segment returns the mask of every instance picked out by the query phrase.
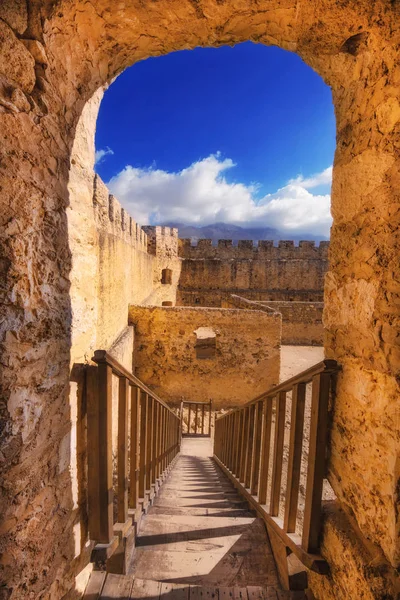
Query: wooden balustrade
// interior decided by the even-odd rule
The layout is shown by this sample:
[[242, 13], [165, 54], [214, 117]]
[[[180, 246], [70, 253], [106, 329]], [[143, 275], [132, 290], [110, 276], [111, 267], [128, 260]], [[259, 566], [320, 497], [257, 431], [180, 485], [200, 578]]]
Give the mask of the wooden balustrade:
[[[180, 439], [180, 418], [160, 398], [105, 351], [98, 349], [92, 359], [98, 366], [89, 366], [87, 372], [88, 455], [88, 480], [89, 532], [91, 540], [104, 545], [111, 544], [117, 531], [125, 524], [131, 524], [134, 513], [155, 488], [179, 451]], [[117, 432], [116, 461], [117, 471], [116, 494], [116, 520], [114, 514], [113, 451], [112, 439], [113, 428]], [[118, 409], [113, 411], [112, 383], [113, 374], [118, 378]], [[116, 427], [113, 427], [113, 419], [116, 419]]]
[[183, 401], [181, 404], [181, 431], [183, 436], [190, 437], [194, 436], [211, 437], [212, 408], [212, 404], [211, 401], [207, 403], [193, 402]]
[[[339, 369], [336, 361], [326, 360], [268, 391], [242, 407], [230, 411], [217, 418], [215, 424], [214, 458], [271, 529], [282, 541], [307, 567], [323, 573], [327, 564], [318, 556], [323, 484], [325, 475], [328, 426], [328, 409], [335, 376]], [[308, 418], [309, 436], [303, 522], [301, 535], [296, 535], [296, 526], [299, 510], [299, 495], [302, 457], [305, 451], [304, 440], [306, 389], [307, 384], [311, 385], [310, 409]], [[284, 466], [284, 451], [285, 429], [288, 439], [288, 455]], [[282, 497], [282, 477], [286, 470], [286, 475], [284, 501]], [[290, 419], [286, 411], [289, 392], [291, 396]]]

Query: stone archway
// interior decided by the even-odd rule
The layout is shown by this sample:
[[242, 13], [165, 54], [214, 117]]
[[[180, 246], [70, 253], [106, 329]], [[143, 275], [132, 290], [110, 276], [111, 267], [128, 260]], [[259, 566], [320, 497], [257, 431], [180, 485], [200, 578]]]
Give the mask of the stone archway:
[[70, 161], [77, 123], [85, 105], [95, 92], [133, 62], [179, 49], [237, 43], [246, 40], [275, 45], [298, 53], [332, 88], [337, 120], [337, 138], [332, 197], [333, 224], [329, 272], [326, 284], [326, 353], [342, 365], [331, 440], [330, 478], [340, 499], [354, 515], [362, 533], [378, 546], [392, 565], [399, 563], [398, 466], [396, 447], [399, 356], [398, 342], [399, 270], [399, 213], [400, 117], [399, 90], [400, 7], [397, 1], [300, 0], [202, 0], [143, 2], [77, 1], [9, 1], [0, 6], [1, 60], [0, 103], [3, 140], [1, 168], [3, 210], [1, 235], [3, 292], [2, 381], [4, 402], [1, 413], [5, 470], [2, 512], [4, 520], [5, 576], [13, 598], [27, 597], [30, 592], [57, 599], [73, 587], [73, 579], [85, 563], [84, 553], [71, 532], [79, 527], [79, 495], [70, 472], [68, 442], [71, 419], [84, 424], [84, 415], [72, 414], [68, 399], [71, 307], [69, 293], [70, 260], [66, 214]]

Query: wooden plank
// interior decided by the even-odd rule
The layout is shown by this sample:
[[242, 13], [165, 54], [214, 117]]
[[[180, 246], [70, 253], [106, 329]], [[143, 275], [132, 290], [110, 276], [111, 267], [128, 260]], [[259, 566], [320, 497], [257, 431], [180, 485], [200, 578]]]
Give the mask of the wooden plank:
[[232, 587], [219, 587], [218, 590], [219, 596], [219, 600], [233, 600], [234, 596], [233, 589]]
[[110, 543], [113, 537], [113, 476], [112, 453], [112, 368], [106, 364], [100, 364], [98, 367], [98, 381], [99, 441], [98, 456], [99, 454], [99, 472], [98, 476], [99, 484], [98, 494], [99, 502], [99, 537], [96, 541], [107, 544]]
[[202, 408], [201, 426], [201, 434], [204, 435], [205, 416], [205, 406], [203, 403]]
[[285, 423], [286, 396], [286, 392], [279, 392], [276, 401], [274, 448], [271, 483], [271, 488], [270, 511], [271, 516], [277, 516], [279, 511], [279, 506], [281, 486], [282, 471]]
[[139, 579], [135, 578], [133, 584], [130, 595], [130, 600], [141, 600], [147, 599], [158, 600], [160, 597], [161, 582], [157, 581]]
[[131, 423], [130, 434], [131, 438], [130, 459], [130, 484], [129, 507], [133, 509], [137, 508], [139, 496], [139, 476], [140, 436], [140, 388], [133, 386], [130, 387], [131, 395]]
[[197, 435], [198, 427], [198, 403], [196, 403], [195, 406], [195, 432], [194, 430], [195, 435]]
[[162, 423], [162, 407], [157, 401], [157, 416], [156, 439], [156, 479], [160, 478], [161, 472], [161, 445]]
[[265, 505], [261, 505], [255, 497], [251, 495], [235, 477], [229, 472], [215, 454], [213, 459], [223, 472], [238, 490], [243, 497], [264, 521], [266, 525], [272, 527], [276, 533], [280, 536], [288, 548], [298, 556], [302, 563], [308, 568], [316, 573], [325, 575], [329, 573], [329, 566], [325, 559], [318, 554], [312, 553], [307, 553], [301, 546], [301, 537], [296, 534], [285, 533], [282, 527], [282, 520], [276, 517], [270, 516]]
[[88, 366], [86, 372], [87, 419], [87, 450], [88, 472], [88, 523], [90, 538], [95, 541], [98, 541], [100, 536], [100, 515], [99, 492], [99, 422], [98, 399], [98, 367]]
[[260, 463], [261, 441], [262, 429], [262, 419], [263, 403], [259, 401], [256, 406], [254, 432], [253, 449], [252, 456], [251, 469], [250, 490], [252, 494], [256, 495], [258, 490], [259, 475]]
[[85, 590], [85, 592], [82, 600], [99, 600], [101, 592], [103, 588], [106, 577], [106, 572], [94, 571], [90, 574], [90, 578]]
[[148, 396], [146, 392], [141, 392], [140, 395], [141, 396], [140, 401], [141, 405], [140, 418], [140, 460], [139, 483], [139, 497], [143, 499], [145, 495], [146, 473], [146, 462], [148, 439], [148, 430], [147, 426], [148, 412]]
[[269, 463], [271, 439], [272, 413], [272, 407], [273, 399], [268, 397], [263, 403], [263, 416], [262, 437], [261, 450], [260, 473], [259, 479], [258, 500], [261, 505], [266, 505], [268, 486], [268, 479]]
[[151, 484], [155, 484], [156, 480], [156, 474], [157, 452], [157, 437], [158, 421], [157, 423], [158, 417], [158, 405], [157, 401], [153, 399], [153, 411], [152, 434], [152, 461], [151, 480]]
[[191, 432], [191, 403], [189, 403], [188, 406], [188, 434], [192, 433]]
[[146, 446], [146, 482], [145, 486], [147, 491], [151, 490], [152, 477], [152, 473], [153, 447], [153, 438], [154, 402], [152, 397], [148, 395], [148, 403], [147, 426], [147, 430], [148, 442]]
[[168, 600], [189, 600], [189, 593], [190, 589], [188, 585], [162, 582], [161, 584], [160, 599], [168, 593]]
[[132, 576], [108, 573], [102, 592], [100, 599], [105, 600], [130, 600], [133, 581]]
[[118, 437], [117, 460], [117, 520], [121, 523], [125, 523], [128, 517], [128, 417], [130, 386], [126, 377], [119, 377], [119, 384], [118, 420]]
[[260, 586], [247, 586], [247, 588], [248, 600], [265, 600], [265, 590]]
[[301, 383], [295, 385], [292, 391], [291, 424], [290, 429], [289, 454], [288, 463], [286, 493], [285, 503], [284, 524], [284, 530], [288, 532], [295, 532], [296, 524], [298, 501], [301, 467], [302, 445], [303, 439], [304, 417], [306, 390], [306, 384]]
[[246, 453], [245, 479], [244, 481], [246, 489], [250, 487], [251, 474], [252, 458], [253, 450], [254, 434], [254, 430], [255, 410], [256, 406], [254, 405], [249, 408], [249, 416], [247, 436]]
[[244, 588], [239, 587], [235, 587], [233, 588], [234, 600], [248, 600], [247, 588], [243, 587]]
[[190, 600], [218, 600], [218, 588], [214, 587], [198, 586], [190, 586], [190, 597], [189, 595]]
[[246, 445], [247, 420], [248, 413], [248, 409], [243, 409], [242, 412], [243, 412], [241, 428], [241, 449], [240, 462], [239, 481], [242, 482], [244, 481], [245, 467]]
[[330, 385], [330, 373], [321, 373], [313, 377], [312, 388], [309, 448], [306, 493], [302, 541], [302, 548], [308, 552], [315, 552], [319, 546], [321, 507], [323, 480], [325, 474], [327, 429], [328, 421], [328, 409]]

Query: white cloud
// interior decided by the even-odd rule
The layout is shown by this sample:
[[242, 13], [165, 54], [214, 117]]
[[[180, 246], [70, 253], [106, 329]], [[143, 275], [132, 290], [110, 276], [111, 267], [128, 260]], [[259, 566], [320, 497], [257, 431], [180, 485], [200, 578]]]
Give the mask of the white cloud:
[[106, 149], [101, 149], [96, 151], [95, 154], [95, 165], [101, 164], [100, 163], [104, 160], [106, 156], [112, 155], [114, 154], [113, 150], [108, 147], [104, 148]]
[[309, 178], [297, 177], [274, 193], [258, 198], [259, 186], [239, 183], [229, 183], [223, 174], [236, 166], [230, 158], [222, 159], [219, 153], [196, 162], [179, 172], [168, 172], [154, 168], [142, 169], [128, 166], [110, 180], [108, 184], [111, 191], [121, 202], [135, 219], [142, 224], [173, 221], [196, 225], [205, 225], [217, 222], [224, 222], [245, 227], [272, 227], [288, 233], [306, 233], [328, 236], [331, 223], [329, 194], [315, 195], [308, 191], [315, 187], [331, 184], [332, 166]]
[[289, 181], [289, 184], [298, 184], [306, 189], [310, 189], [321, 186], [331, 185], [332, 179], [332, 175], [333, 167], [331, 166], [321, 172], [314, 175], [309, 178], [304, 178], [300, 175], [296, 178]]

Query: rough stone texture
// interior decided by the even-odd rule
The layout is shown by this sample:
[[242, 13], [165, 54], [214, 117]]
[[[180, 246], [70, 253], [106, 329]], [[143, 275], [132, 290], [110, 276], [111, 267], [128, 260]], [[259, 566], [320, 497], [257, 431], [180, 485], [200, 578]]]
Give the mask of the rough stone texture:
[[[76, 128], [84, 106], [94, 93], [128, 66], [140, 60], [179, 49], [230, 44], [250, 40], [294, 51], [331, 85], [337, 120], [337, 142], [333, 178], [332, 202], [333, 224], [325, 301], [326, 355], [342, 364], [330, 444], [330, 478], [345, 509], [353, 513], [363, 535], [378, 545], [393, 565], [400, 564], [398, 431], [399, 323], [399, 224], [400, 156], [398, 102], [400, 79], [400, 6], [397, 1], [371, 0], [261, 0], [256, 3], [246, 0], [168, 0], [121, 3], [99, 0], [94, 3], [81, 0], [30, 0], [26, 37], [42, 41], [49, 63], [47, 70], [35, 66], [15, 34], [20, 34], [27, 10], [25, 3], [2, 3], [2, 20], [14, 29], [13, 36], [6, 28], [0, 63], [12, 87], [28, 94], [29, 112], [14, 111], [7, 87], [0, 86], [1, 178], [0, 242], [1, 246], [1, 459], [4, 466], [1, 496], [3, 593], [15, 600], [31, 596], [56, 600], [75, 588], [74, 579], [87, 558], [74, 558], [80, 549], [74, 535], [81, 527], [75, 520], [71, 468], [60, 462], [62, 442], [71, 430], [71, 419], [80, 423], [84, 415], [75, 416], [69, 401], [71, 343], [70, 252], [67, 217], [69, 169]], [[335, 598], [334, 586], [325, 587], [324, 600]], [[368, 565], [353, 564], [354, 576]], [[351, 584], [334, 576], [333, 586]], [[338, 554], [331, 552], [333, 566]]]
[[222, 307], [227, 308], [241, 308], [247, 310], [262, 310], [263, 307], [269, 308], [282, 315], [282, 338], [281, 343], [287, 345], [303, 345], [310, 346], [323, 344], [323, 326], [322, 321], [323, 303], [300, 302], [258, 301], [250, 301], [246, 298], [235, 295], [231, 295], [227, 300], [222, 300]]
[[[155, 257], [153, 264], [153, 279], [154, 295], [152, 298], [152, 303], [157, 304], [162, 304], [162, 302], [172, 302], [172, 306], [176, 304], [177, 294], [177, 289], [180, 279], [182, 259], [178, 257], [178, 230], [175, 228], [156, 226], [144, 226], [143, 229], [147, 235], [148, 245], [148, 252]], [[172, 273], [171, 285], [162, 283], [162, 273], [164, 269], [170, 269]]]
[[[135, 326], [135, 345], [134, 360], [135, 374], [166, 400], [176, 404], [186, 400], [206, 402], [211, 399], [215, 409], [243, 404], [279, 382], [281, 316], [273, 311], [263, 312], [235, 310], [173, 307], [169, 308], [130, 306], [129, 313], [130, 323]], [[216, 349], [215, 358], [196, 358], [196, 331], [200, 328], [211, 328], [216, 335]]]
[[339, 506], [337, 502], [329, 502], [324, 506], [323, 522], [322, 553], [332, 567], [329, 576], [321, 576], [312, 572], [308, 572], [309, 584], [317, 600], [324, 600], [331, 597], [333, 588], [336, 600], [356, 600], [397, 599], [400, 595], [400, 580], [396, 571], [387, 561], [380, 548], [364, 538], [356, 524]]
[[237, 247], [229, 240], [219, 240], [217, 246], [213, 246], [210, 240], [198, 240], [197, 246], [192, 246], [189, 240], [179, 240], [179, 254], [183, 259], [181, 276], [178, 291], [178, 305], [222, 306], [224, 300], [232, 294], [240, 294], [255, 300], [306, 300], [321, 301], [323, 296], [324, 277], [328, 267], [328, 242], [323, 242], [316, 248], [314, 242], [304, 241], [297, 246], [291, 241], [280, 241], [276, 248], [271, 241], [260, 241], [257, 247], [253, 247], [253, 241], [239, 241]]
[[27, 0], [2, 0], [0, 7], [0, 19], [4, 20], [17, 34], [23, 34], [27, 28], [28, 22], [28, 15]]
[[35, 61], [33, 57], [22, 42], [18, 40], [12, 29], [4, 22], [0, 18], [0, 43], [2, 55], [0, 73], [6, 77], [12, 84], [17, 84], [26, 93], [32, 92], [36, 78], [34, 69]]

